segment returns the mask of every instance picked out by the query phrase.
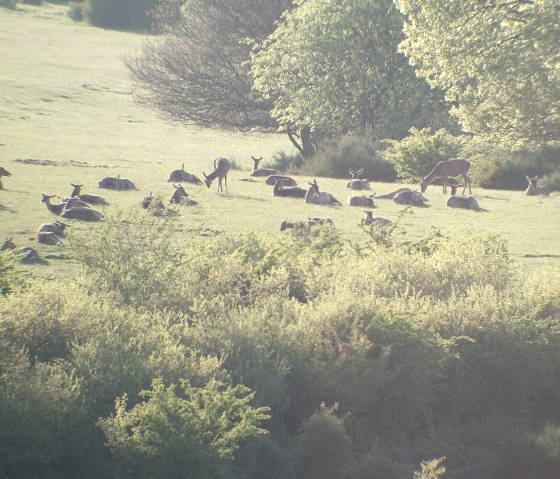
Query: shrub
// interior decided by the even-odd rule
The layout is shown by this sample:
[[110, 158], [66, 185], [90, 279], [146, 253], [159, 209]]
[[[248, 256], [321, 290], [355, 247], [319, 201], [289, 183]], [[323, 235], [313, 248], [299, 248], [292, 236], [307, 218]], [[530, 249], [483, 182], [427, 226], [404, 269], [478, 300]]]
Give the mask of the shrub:
[[152, 26], [151, 18], [149, 17], [149, 13], [157, 4], [159, 0], [88, 0], [87, 16], [92, 25], [106, 28], [121, 29], [131, 29], [150, 30]]
[[3, 7], [11, 9], [16, 9], [17, 5], [19, 0], [0, 0], [0, 7]]
[[286, 174], [292, 173], [296, 173], [300, 170], [304, 163], [304, 157], [299, 153], [292, 154], [281, 151], [274, 154], [273, 159], [271, 163], [270, 168], [276, 169]]
[[84, 18], [84, 7], [82, 3], [73, 2], [69, 4], [69, 9], [67, 13], [68, 17], [75, 21], [82, 21]]
[[357, 170], [363, 168], [362, 178], [371, 180], [391, 182], [396, 180], [397, 175], [395, 169], [391, 163], [376, 154], [374, 145], [370, 138], [357, 136], [355, 137], [347, 137], [337, 142], [325, 143], [320, 152], [302, 166], [302, 171], [310, 175], [337, 178], [350, 178], [349, 169]]
[[266, 434], [266, 430], [260, 427], [261, 423], [268, 418], [267, 408], [254, 408], [249, 405], [252, 397], [248, 389], [240, 385], [233, 387], [212, 380], [203, 388], [194, 388], [186, 381], [181, 381], [181, 392], [177, 392], [175, 385], [167, 387], [159, 380], [154, 380], [151, 390], [141, 392], [145, 400], [127, 411], [127, 396], [116, 399], [115, 414], [109, 418], [99, 421], [116, 460], [130, 472], [130, 477], [148, 478], [159, 477], [173, 478], [194, 477], [217, 477], [216, 474], [226, 472], [240, 444], [250, 438]]
[[407, 137], [401, 140], [384, 140], [390, 145], [382, 154], [384, 159], [392, 162], [401, 178], [412, 181], [417, 181], [428, 174], [438, 162], [461, 156], [462, 150], [466, 142], [465, 137], [454, 136], [442, 128], [434, 133], [429, 129], [419, 130], [413, 127]]

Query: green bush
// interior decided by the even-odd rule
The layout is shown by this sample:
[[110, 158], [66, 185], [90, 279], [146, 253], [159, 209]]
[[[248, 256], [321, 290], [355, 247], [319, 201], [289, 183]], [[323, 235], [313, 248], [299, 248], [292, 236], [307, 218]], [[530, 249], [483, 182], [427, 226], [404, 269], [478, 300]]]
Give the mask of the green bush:
[[304, 162], [304, 157], [299, 153], [292, 154], [280, 151], [274, 154], [273, 159], [271, 163], [270, 168], [276, 169], [281, 172], [285, 174], [294, 174], [298, 172], [301, 168]]
[[160, 477], [172, 478], [197, 477], [217, 477], [228, 470], [240, 444], [250, 438], [266, 434], [266, 430], [260, 427], [262, 422], [268, 419], [267, 408], [254, 408], [250, 406], [252, 396], [247, 388], [240, 385], [232, 387], [213, 380], [203, 388], [194, 388], [186, 381], [181, 381], [181, 391], [177, 392], [175, 385], [167, 387], [159, 380], [155, 380], [150, 390], [141, 392], [146, 400], [127, 410], [127, 396], [116, 399], [114, 416], [100, 421], [109, 446], [117, 462], [123, 465], [127, 477], [149, 478]]
[[350, 178], [349, 169], [357, 170], [364, 168], [361, 178], [378, 181], [393, 182], [397, 176], [395, 169], [391, 163], [376, 154], [374, 143], [368, 137], [347, 137], [337, 142], [325, 143], [317, 154], [303, 165], [301, 171], [309, 175], [338, 178]]
[[400, 177], [410, 181], [418, 181], [429, 173], [438, 162], [461, 156], [462, 150], [466, 142], [465, 137], [455, 136], [442, 129], [434, 133], [429, 129], [420, 130], [412, 128], [407, 137], [401, 140], [384, 140], [390, 145], [382, 154], [383, 158], [391, 162], [395, 167]]
[[87, 16], [89, 20], [93, 25], [105, 28], [120, 29], [130, 29], [149, 30], [153, 27], [149, 12], [158, 4], [158, 0], [88, 0]]

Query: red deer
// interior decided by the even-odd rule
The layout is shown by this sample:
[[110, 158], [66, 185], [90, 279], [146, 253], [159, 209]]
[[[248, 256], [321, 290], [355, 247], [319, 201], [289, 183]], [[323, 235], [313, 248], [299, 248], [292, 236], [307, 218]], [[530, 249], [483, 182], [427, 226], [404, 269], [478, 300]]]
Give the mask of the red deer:
[[364, 179], [359, 179], [359, 177], [363, 172], [365, 168], [360, 168], [362, 169], [356, 171], [349, 169], [350, 174], [352, 179], [347, 183], [347, 187], [352, 189], [359, 190], [371, 190], [371, 186], [368, 180]]
[[452, 159], [445, 161], [440, 161], [427, 176], [422, 179], [421, 184], [421, 192], [424, 193], [431, 182], [437, 178], [441, 178], [443, 182], [443, 192], [447, 194], [447, 179], [450, 177], [454, 178], [455, 177], [462, 176], [464, 181], [464, 188], [463, 193], [464, 195], [467, 185], [469, 188], [469, 194], [472, 194], [471, 187], [471, 181], [467, 174], [470, 168], [470, 162], [463, 159]]
[[260, 168], [259, 170], [258, 166], [259, 164], [262, 159], [262, 157], [257, 158], [253, 156], [251, 156], [252, 159], [254, 163], [252, 173], [251, 171], [250, 176], [255, 177], [267, 177], [273, 175], [281, 175], [282, 173], [275, 169], [270, 169]]
[[227, 175], [230, 170], [231, 166], [230, 162], [226, 158], [219, 157], [214, 160], [214, 171], [208, 175], [204, 174], [205, 179], [205, 183], [209, 189], [214, 179], [218, 178], [218, 192], [223, 191], [222, 180], [224, 180], [225, 185], [226, 189], [226, 193], [228, 193], [227, 180]]

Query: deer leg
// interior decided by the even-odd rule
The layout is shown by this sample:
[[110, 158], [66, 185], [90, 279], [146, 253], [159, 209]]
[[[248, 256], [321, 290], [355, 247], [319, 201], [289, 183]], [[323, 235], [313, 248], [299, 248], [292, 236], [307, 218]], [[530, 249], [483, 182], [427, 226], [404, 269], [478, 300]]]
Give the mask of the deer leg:
[[447, 192], [447, 176], [443, 176], [442, 178], [443, 182], [443, 193], [446, 194]]

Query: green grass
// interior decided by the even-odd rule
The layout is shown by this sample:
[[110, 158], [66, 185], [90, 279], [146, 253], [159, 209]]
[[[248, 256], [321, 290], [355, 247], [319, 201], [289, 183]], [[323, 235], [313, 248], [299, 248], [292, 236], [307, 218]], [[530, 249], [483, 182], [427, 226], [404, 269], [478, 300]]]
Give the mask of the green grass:
[[[177, 221], [178, 235], [190, 229], [205, 228], [224, 232], [265, 231], [280, 235], [279, 228], [282, 219], [298, 220], [311, 216], [329, 216], [350, 240], [362, 241], [367, 238], [358, 225], [363, 215], [362, 208], [307, 205], [301, 200], [274, 198], [262, 179], [246, 183], [252, 163], [251, 155], [264, 157], [263, 164], [279, 150], [292, 151], [292, 146], [285, 136], [235, 133], [200, 129], [165, 122], [152, 112], [132, 103], [131, 86], [122, 58], [138, 51], [144, 40], [142, 35], [104, 30], [73, 22], [66, 15], [67, 7], [46, 3], [43, 7], [20, 5], [16, 11], [0, 9], [0, 85], [0, 164], [14, 175], [3, 180], [5, 190], [0, 191], [0, 239], [11, 236], [18, 245], [33, 244], [29, 238], [40, 224], [55, 219], [40, 202], [40, 193], [67, 195], [71, 192], [70, 182], [85, 184], [83, 192], [105, 195], [111, 205], [104, 209], [107, 215], [139, 207], [140, 200], [151, 191], [168, 198], [174, 189], [166, 181], [170, 172], [185, 163], [186, 170], [199, 176], [210, 171], [214, 157], [223, 156], [234, 159], [239, 168], [229, 174], [229, 195], [216, 194], [216, 183], [210, 188], [185, 185], [191, 197], [200, 203], [198, 207], [181, 207], [181, 215]], [[521, 192], [473, 189], [484, 212], [453, 210], [446, 207], [440, 187], [430, 186], [426, 194], [430, 207], [416, 210], [402, 222], [412, 238], [418, 238], [432, 225], [451, 236], [458, 237], [473, 228], [499, 233], [509, 241], [512, 254], [530, 268], [560, 264], [560, 259], [548, 257], [527, 258], [523, 255], [560, 255], [560, 196], [528, 197]], [[139, 191], [123, 192], [100, 190], [97, 186], [101, 178], [118, 174], [133, 180]], [[352, 192], [345, 187], [346, 181], [319, 177], [319, 185], [345, 203]], [[395, 219], [402, 207], [386, 200], [379, 200], [376, 215]], [[68, 262], [52, 259], [39, 273], [54, 276], [71, 268]], [[39, 246], [42, 255], [63, 255], [64, 246]], [[381, 195], [399, 185], [374, 184], [373, 189]], [[95, 230], [97, 225], [76, 223], [71, 228], [77, 231]], [[300, 176], [298, 183], [305, 187], [309, 178]]]

